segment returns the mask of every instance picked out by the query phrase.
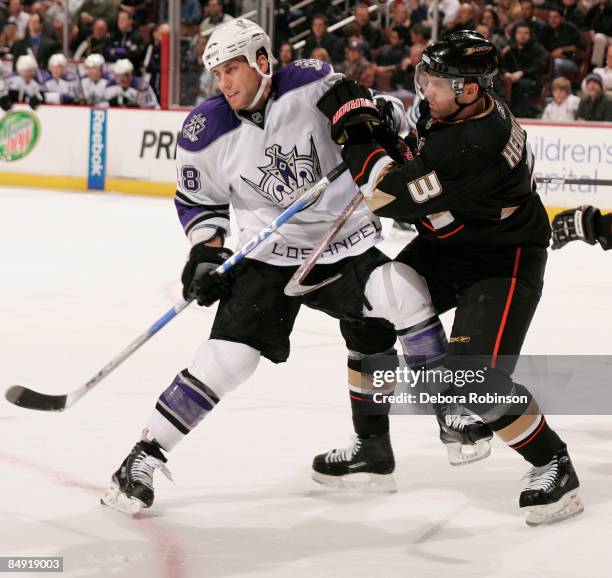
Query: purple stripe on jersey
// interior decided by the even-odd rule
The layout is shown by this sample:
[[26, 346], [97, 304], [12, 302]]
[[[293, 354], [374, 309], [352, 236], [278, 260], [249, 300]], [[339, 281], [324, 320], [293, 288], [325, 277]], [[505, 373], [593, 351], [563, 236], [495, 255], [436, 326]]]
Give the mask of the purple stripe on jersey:
[[188, 206], [183, 204], [175, 198], [174, 202], [181, 224], [185, 229], [189, 223], [198, 216], [210, 212], [200, 206]]
[[328, 75], [332, 69], [327, 63], [313, 59], [307, 59], [303, 60], [298, 60], [285, 67], [273, 76], [273, 89], [276, 99], [293, 90], [321, 79]]
[[178, 145], [185, 150], [192, 152], [201, 151], [225, 134], [238, 127], [242, 123], [229, 105], [223, 95], [218, 95], [204, 101], [190, 113], [184, 122], [179, 138]]

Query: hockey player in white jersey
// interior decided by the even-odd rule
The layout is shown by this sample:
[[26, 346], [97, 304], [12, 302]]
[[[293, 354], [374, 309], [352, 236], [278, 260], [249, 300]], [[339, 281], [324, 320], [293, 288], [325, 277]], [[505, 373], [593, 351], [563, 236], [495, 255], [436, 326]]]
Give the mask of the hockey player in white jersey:
[[16, 66], [17, 73], [9, 77], [7, 81], [9, 93], [12, 102], [24, 102], [35, 108], [44, 101], [44, 87], [37, 81], [38, 66], [34, 57], [30, 55], [23, 55], [18, 58]]
[[78, 98], [78, 80], [75, 74], [67, 70], [67, 59], [61, 52], [53, 55], [49, 58], [48, 67], [51, 77], [45, 81], [44, 85], [45, 91], [45, 102], [49, 104], [72, 104], [76, 102]]
[[115, 62], [113, 66], [113, 71], [115, 76], [115, 80], [110, 82], [105, 91], [104, 100], [110, 107], [151, 108], [159, 108], [157, 98], [152, 88], [148, 84], [141, 79], [133, 75], [134, 70], [131, 61], [127, 59], [120, 59]]
[[357, 192], [347, 172], [330, 185], [328, 190], [225, 276], [208, 274], [233, 253], [223, 245], [229, 229], [229, 205], [234, 205], [238, 234], [237, 245], [242, 245], [293, 202], [299, 189], [314, 183], [341, 163], [340, 148], [329, 137], [329, 123], [316, 106], [318, 99], [343, 76], [335, 74], [330, 66], [314, 59], [297, 61], [273, 75], [270, 39], [259, 26], [241, 17], [219, 28], [211, 36], [204, 55], [205, 65], [217, 76], [222, 94], [208, 99], [191, 112], [182, 126], [177, 151], [177, 189], [175, 204], [181, 222], [192, 246], [182, 277], [185, 298], [195, 298], [201, 306], [220, 301], [209, 339], [201, 345], [190, 368], [181, 371], [161, 394], [140, 439], [112, 477], [111, 487], [101, 502], [130, 514], [154, 503], [153, 474], [156, 468], [168, 475], [165, 452], [171, 451], [226, 395], [253, 374], [262, 356], [278, 364], [289, 357], [289, 339], [299, 308], [303, 304], [337, 317], [348, 349], [349, 386], [357, 438], [347, 450], [334, 450], [315, 459], [315, 479], [337, 485], [357, 485], [356, 478], [387, 491], [394, 491], [394, 461], [386, 412], [364, 420], [361, 405], [371, 406], [374, 393], [386, 390], [373, 387], [371, 377], [361, 373], [365, 356], [393, 353], [398, 338], [406, 355], [425, 354], [432, 359], [445, 354], [446, 339], [422, 278], [404, 264], [393, 263], [374, 246], [381, 239], [379, 222], [362, 203], [339, 232], [307, 279], [315, 283], [341, 272], [339, 280], [303, 297], [286, 297], [283, 290], [293, 273]]
[[100, 105], [105, 102], [105, 95], [110, 79], [104, 75], [105, 58], [100, 54], [91, 54], [85, 59], [84, 66], [85, 64], [86, 75], [81, 78], [81, 91], [80, 100], [82, 104], [93, 106]]

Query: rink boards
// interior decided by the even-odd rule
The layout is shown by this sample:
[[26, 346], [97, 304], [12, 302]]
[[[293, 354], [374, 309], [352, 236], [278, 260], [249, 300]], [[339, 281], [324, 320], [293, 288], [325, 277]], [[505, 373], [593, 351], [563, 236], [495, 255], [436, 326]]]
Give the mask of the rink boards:
[[[181, 125], [188, 111], [170, 111], [127, 109], [91, 109], [87, 107], [40, 106], [34, 113], [27, 106], [0, 117], [0, 185], [79, 190], [100, 190], [147, 195], [173, 195], [175, 188], [174, 156]], [[612, 179], [612, 123], [587, 123], [553, 124], [530, 120], [520, 123], [528, 130], [528, 139], [536, 158], [536, 176], [550, 176], [570, 178]], [[612, 210], [612, 197], [608, 186], [546, 184], [539, 187], [545, 205], [552, 210], [586, 203]]]

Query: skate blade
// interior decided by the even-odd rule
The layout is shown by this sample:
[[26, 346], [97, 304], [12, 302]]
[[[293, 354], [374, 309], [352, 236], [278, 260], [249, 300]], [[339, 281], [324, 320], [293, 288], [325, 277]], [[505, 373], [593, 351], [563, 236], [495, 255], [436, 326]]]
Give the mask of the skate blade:
[[467, 465], [467, 464], [482, 460], [488, 457], [491, 453], [491, 446], [489, 440], [483, 439], [474, 444], [446, 443], [447, 455], [450, 465], [455, 466]]
[[313, 480], [323, 485], [330, 487], [335, 487], [350, 490], [381, 493], [390, 493], [397, 492], [397, 485], [392, 474], [375, 474], [360, 472], [362, 473], [349, 474], [342, 476], [335, 476], [323, 474], [315, 471], [312, 476]]
[[528, 512], [526, 519], [526, 524], [531, 527], [553, 524], [578, 515], [584, 511], [584, 506], [582, 501], [578, 494], [577, 489], [563, 496], [561, 499], [554, 503], [540, 506], [532, 506], [526, 508]]
[[146, 507], [144, 503], [137, 499], [128, 497], [127, 495], [123, 493], [116, 487], [111, 487], [100, 499], [100, 503], [115, 510], [128, 515], [137, 515]]

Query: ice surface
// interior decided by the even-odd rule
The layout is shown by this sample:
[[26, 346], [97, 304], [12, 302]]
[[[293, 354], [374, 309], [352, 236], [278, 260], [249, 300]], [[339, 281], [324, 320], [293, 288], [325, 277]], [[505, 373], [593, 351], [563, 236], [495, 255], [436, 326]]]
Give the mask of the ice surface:
[[[464, 468], [450, 468], [432, 416], [395, 416], [392, 421], [399, 493], [381, 496], [330, 491], [310, 481], [310, 464], [314, 454], [348, 442], [351, 426], [345, 381], [345, 352], [335, 321], [304, 307], [295, 326], [290, 362], [277, 366], [263, 360], [254, 377], [227, 398], [169, 457], [176, 485], [159, 476], [156, 505], [140, 519], [131, 519], [99, 506], [98, 499], [113, 472], [139, 436], [159, 393], [190, 360], [199, 342], [208, 336], [214, 310], [190, 307], [73, 408], [62, 414], [33, 413], [0, 401], [0, 556], [64, 556], [64, 577], [189, 578], [262, 577], [268, 578], [357, 577], [608, 577], [612, 575], [612, 417], [552, 416], [549, 420], [568, 443], [581, 480], [586, 512], [576, 519], [548, 528], [527, 528], [516, 503], [527, 464], [496, 440], [491, 458]], [[180, 296], [178, 278], [188, 247], [169, 199], [0, 189], [0, 261], [2, 268], [0, 351], [0, 387], [21, 383], [49, 393], [63, 393], [79, 386], [174, 303]], [[550, 255], [545, 294], [524, 348], [527, 353], [606, 354], [612, 352], [610, 297], [612, 293], [612, 253], [576, 243]], [[402, 239], [385, 242], [390, 254], [400, 250]]]

